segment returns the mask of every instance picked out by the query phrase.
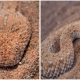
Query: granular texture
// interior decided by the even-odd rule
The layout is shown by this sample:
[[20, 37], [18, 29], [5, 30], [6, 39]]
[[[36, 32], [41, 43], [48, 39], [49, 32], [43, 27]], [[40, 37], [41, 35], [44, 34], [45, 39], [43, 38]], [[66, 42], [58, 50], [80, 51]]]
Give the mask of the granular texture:
[[[38, 5], [37, 7], [38, 3], [39, 2], [31, 2], [27, 1], [21, 2], [17, 1], [19, 2], [1, 2], [0, 4], [2, 4], [0, 12], [1, 13], [1, 17], [2, 17], [1, 19], [0, 21], [2, 21], [1, 24], [2, 25], [3, 20], [1, 20], [4, 19], [3, 17], [5, 17], [5, 18], [4, 22], [5, 22], [4, 26], [2, 27], [1, 28], [0, 33], [2, 37], [0, 37], [0, 41], [2, 42], [3, 40], [3, 46], [1, 47], [3, 51], [2, 55], [0, 54], [2, 57], [3, 55], [2, 61], [1, 58], [0, 59], [1, 60], [0, 63], [0, 78], [3, 79], [27, 79], [34, 78], [34, 77], [38, 78], [38, 52], [39, 54], [38, 49], [38, 44], [39, 46], [38, 38], [39, 40], [38, 33]], [[6, 15], [4, 14], [8, 14], [8, 18], [4, 16]], [[25, 4], [27, 5], [24, 5]]]
[[27, 19], [22, 15], [18, 12], [14, 13], [12, 13], [6, 10], [5, 11], [3, 10], [1, 11], [0, 12], [0, 67], [7, 66], [13, 66], [17, 64], [18, 64], [22, 57], [24, 52], [24, 50], [29, 41], [31, 34], [31, 29], [30, 24], [28, 20], [29, 19]]
[[[62, 1], [64, 2], [60, 1], [42, 1], [41, 4], [41, 33], [42, 37], [41, 35], [42, 39], [41, 37], [42, 43], [42, 55], [41, 59], [43, 60], [42, 57], [44, 58], [43, 55], [44, 53], [46, 56], [46, 53], [53, 53], [51, 54], [55, 53], [53, 54], [58, 55], [57, 53], [61, 50], [60, 43], [61, 45], [59, 37], [56, 41], [55, 39], [55, 43], [52, 39], [52, 38], [59, 35], [64, 31], [66, 27], [65, 25], [70, 24], [73, 22], [74, 25], [74, 22], [80, 20], [80, 3], [79, 1], [73, 2], [75, 1]], [[59, 79], [80, 79], [80, 39], [76, 39], [72, 41], [74, 52], [74, 60], [73, 64], [74, 63], [71, 67], [71, 68], [66, 71], [58, 76], [55, 77], [53, 78]], [[48, 76], [45, 72], [45, 75], [47, 75], [47, 77], [43, 77], [44, 78], [52, 78], [54, 77], [48, 77]], [[53, 59], [52, 62], [53, 62], [58, 59], [56, 57], [54, 61]], [[55, 30], [56, 32], [58, 34], [55, 34]], [[60, 32], [61, 27], [62, 29]], [[62, 28], [63, 26], [64, 28], [64, 29]], [[49, 45], [49, 46], [47, 45], [48, 43]], [[50, 59], [49, 56], [48, 59]], [[54, 70], [53, 73], [54, 75]], [[51, 41], [50, 39], [51, 37]], [[56, 65], [57, 67], [57, 64]]]
[[75, 39], [80, 38], [80, 29], [79, 24], [80, 26], [80, 21], [75, 21], [77, 22], [73, 22], [69, 24], [64, 27], [61, 28], [57, 31], [53, 33], [52, 33], [47, 37], [45, 41], [43, 41], [42, 46], [42, 78], [56, 78], [60, 76], [62, 74], [68, 71], [72, 68], [75, 61], [74, 51], [73, 42]]

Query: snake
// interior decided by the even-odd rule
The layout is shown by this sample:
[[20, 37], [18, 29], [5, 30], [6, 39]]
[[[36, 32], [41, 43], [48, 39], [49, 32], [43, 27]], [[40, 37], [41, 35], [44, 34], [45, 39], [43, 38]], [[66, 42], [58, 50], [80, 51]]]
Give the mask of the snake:
[[[35, 17], [35, 19], [33, 19], [33, 21], [29, 14], [26, 15], [26, 18], [21, 12], [15, 9], [17, 8], [20, 3], [18, 5], [18, 2], [0, 2], [2, 3], [0, 4], [4, 3], [3, 4], [0, 10], [0, 79], [26, 79], [30, 78], [29, 79], [34, 77], [38, 72], [38, 21]], [[36, 13], [36, 10], [37, 9], [32, 8], [35, 10], [34, 13]], [[31, 5], [30, 3], [29, 7], [30, 9], [30, 5]], [[24, 11], [25, 13], [27, 12], [25, 11]], [[34, 2], [33, 4], [35, 4]], [[29, 21], [29, 17], [30, 19]], [[31, 19], [32, 21], [30, 21]], [[35, 20], [37, 21], [34, 21]]]
[[16, 13], [5, 10], [1, 10], [0, 15], [0, 46], [1, 44], [0, 49], [0, 65], [1, 67], [6, 66], [4, 67], [9, 66], [13, 66], [19, 63], [24, 53], [24, 50], [30, 39], [31, 33], [31, 29], [29, 21], [22, 15], [18, 12], [16, 12]]
[[48, 36], [42, 43], [42, 49], [41, 47], [42, 51], [42, 53], [41, 60], [42, 58], [41, 65], [41, 77], [47, 79], [45, 78], [49, 79], [51, 78], [53, 79], [58, 78], [58, 77], [66, 72], [69, 72], [67, 71], [71, 70], [75, 63], [75, 56], [73, 44], [73, 41], [79, 38], [80, 38], [80, 21], [77, 21], [67, 24], [63, 27], [62, 27], [58, 30], [54, 32], [51, 32]]

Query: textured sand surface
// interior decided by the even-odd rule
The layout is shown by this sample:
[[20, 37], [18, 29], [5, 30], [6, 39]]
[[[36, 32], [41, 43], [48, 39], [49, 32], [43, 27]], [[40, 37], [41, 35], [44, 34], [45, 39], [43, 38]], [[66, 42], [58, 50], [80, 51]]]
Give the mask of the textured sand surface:
[[[39, 28], [38, 23], [38, 2], [31, 2], [27, 1], [29, 2], [0, 2], [0, 41], [1, 45], [4, 44], [2, 45], [4, 46], [0, 46], [2, 54], [0, 54], [1, 58], [0, 59], [0, 78], [7, 79], [7, 78], [9, 79], [10, 78], [15, 79], [15, 78], [19, 79], [28, 78], [38, 78], [38, 52], [39, 54], [38, 49], [38, 38], [39, 40], [38, 35], [38, 26]], [[8, 15], [8, 19], [7, 21], [5, 17], [7, 15]]]
[[54, 2], [50, 1], [45, 1], [47, 2], [43, 1], [42, 3], [41, 10], [42, 11], [41, 18], [42, 18], [41, 21], [41, 28], [42, 34], [41, 32], [42, 36], [41, 35], [42, 39], [41, 37], [42, 41], [47, 37], [45, 36], [48, 36], [51, 31], [54, 31], [58, 29], [63, 26], [64, 27], [63, 25], [65, 25], [72, 22], [80, 19], [80, 15], [79, 17], [80, 11], [80, 2], [78, 1], [74, 2], [76, 1], [71, 2], [73, 1], [52, 1]]
[[[60, 38], [65, 40], [59, 40], [59, 38], [62, 33], [69, 34], [66, 29], [66, 25], [70, 24], [74, 25], [76, 20], [76, 24], [77, 23], [79, 24], [77, 25], [79, 30], [80, 30], [79, 27], [80, 22], [78, 21], [80, 18], [79, 13], [80, 15], [80, 2], [42, 2], [42, 14], [43, 12], [42, 16], [42, 67], [44, 66], [46, 70], [46, 72], [42, 70], [42, 78], [50, 78], [67, 79], [77, 79], [75, 78], [79, 79], [80, 77], [80, 67], [79, 63], [80, 65], [79, 55], [80, 49], [79, 51], [80, 47], [80, 39], [73, 40], [73, 46], [72, 50], [70, 45], [72, 45], [70, 42], [68, 45], [68, 42], [64, 43], [66, 41], [70, 41], [68, 36], [67, 36]], [[68, 64], [66, 64], [67, 61], [69, 61], [69, 57], [72, 56], [72, 62], [71, 62], [69, 67], [65, 68]], [[70, 51], [68, 52], [75, 53], [73, 54], [69, 56], [68, 56], [65, 51], [68, 50], [67, 52]], [[64, 47], [62, 48], [65, 48], [61, 54], [62, 55], [59, 54], [59, 53], [62, 47], [63, 45]], [[75, 34], [77, 35], [73, 35], [76, 36], [77, 39], [79, 35], [80, 34]], [[59, 61], [60, 57], [61, 59], [63, 61], [59, 62]], [[51, 64], [51, 62], [55, 65], [49, 65], [50, 63]], [[68, 26], [68, 28], [71, 28], [71, 26]], [[61, 41], [63, 41], [63, 44], [61, 44]], [[70, 32], [74, 29], [72, 28]], [[47, 53], [51, 53], [47, 55], [46, 55]], [[61, 55], [62, 56], [64, 58], [61, 58]], [[47, 61], [49, 62], [49, 64], [48, 65]], [[43, 65], [43, 63], [44, 63], [46, 64]], [[67, 60], [64, 59], [68, 58], [67, 59]], [[67, 68], [71, 67], [70, 68], [70, 69]], [[66, 54], [67, 56], [65, 57]], [[62, 64], [64, 64], [65, 62], [65, 65]], [[80, 33], [80, 31], [78, 32]], [[55, 33], [56, 31], [56, 35]], [[52, 55], [54, 56], [51, 56]], [[50, 59], [50, 62], [49, 61]]]

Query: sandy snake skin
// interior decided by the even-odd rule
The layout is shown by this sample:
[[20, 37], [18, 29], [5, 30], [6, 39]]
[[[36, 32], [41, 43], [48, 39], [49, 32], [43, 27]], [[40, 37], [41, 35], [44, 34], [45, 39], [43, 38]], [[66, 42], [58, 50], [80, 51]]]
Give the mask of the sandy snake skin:
[[63, 27], [54, 33], [51, 33], [47, 38], [47, 39], [42, 42], [42, 64], [41, 62], [42, 66], [42, 78], [56, 78], [62, 74], [70, 70], [73, 66], [75, 59], [74, 52], [73, 41], [78, 38], [80, 38], [80, 21], [76, 21], [76, 22], [71, 23], [67, 25], [64, 27]]

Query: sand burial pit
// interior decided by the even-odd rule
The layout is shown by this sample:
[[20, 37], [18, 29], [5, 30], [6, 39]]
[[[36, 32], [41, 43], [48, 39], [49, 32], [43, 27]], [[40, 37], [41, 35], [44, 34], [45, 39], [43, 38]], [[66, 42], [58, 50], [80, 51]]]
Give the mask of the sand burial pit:
[[[6, 78], [10, 79], [9, 78], [15, 79], [16, 78], [22, 79], [23, 78], [33, 78], [37, 72], [38, 75], [38, 28], [37, 29], [38, 25], [38, 23], [36, 20], [36, 25], [30, 21], [31, 19], [29, 21], [29, 16], [31, 15], [27, 15], [27, 17], [24, 16], [20, 11], [16, 11], [16, 7], [20, 5], [18, 4], [22, 4], [17, 2], [4, 2], [0, 3], [1, 5], [2, 3], [2, 8], [0, 10], [0, 76], [1, 80], [3, 78], [7, 79]], [[36, 3], [32, 3], [30, 4], [34, 4]], [[13, 4], [15, 5], [10, 5]], [[35, 34], [36, 32], [37, 34]], [[38, 79], [38, 76], [37, 77]]]
[[[73, 44], [73, 43], [76, 39], [80, 39], [80, 21], [75, 21], [77, 22], [73, 22], [69, 24], [65, 25], [65, 27], [63, 27], [58, 30], [54, 32], [51, 32], [47, 38], [42, 42], [42, 75], [41, 73], [43, 79], [44, 78], [59, 78], [57, 77], [62, 78], [74, 78], [75, 71], [73, 70], [75, 63], [75, 56], [76, 58], [75, 54], [76, 56], [75, 50]], [[73, 71], [70, 73], [74, 75], [69, 76], [70, 72], [69, 74], [68, 72], [72, 71], [71, 70]], [[66, 75], [61, 77], [60, 76], [66, 73], [67, 73], [67, 77]], [[78, 66], [80, 65], [75, 66], [79, 68], [78, 69], [80, 68]], [[75, 77], [79, 78], [78, 76]], [[76, 49], [77, 50], [80, 48]]]

